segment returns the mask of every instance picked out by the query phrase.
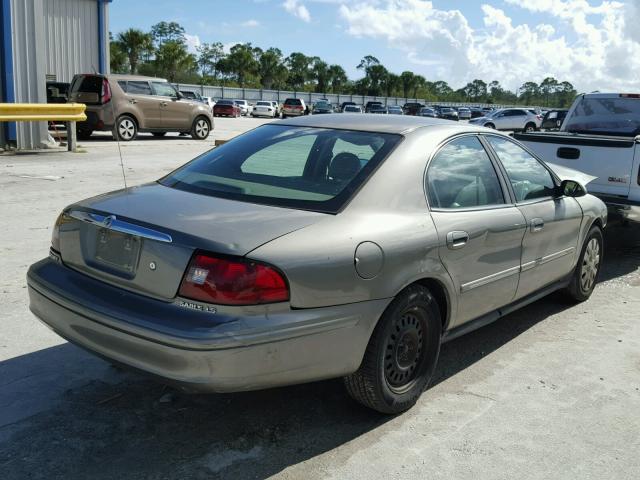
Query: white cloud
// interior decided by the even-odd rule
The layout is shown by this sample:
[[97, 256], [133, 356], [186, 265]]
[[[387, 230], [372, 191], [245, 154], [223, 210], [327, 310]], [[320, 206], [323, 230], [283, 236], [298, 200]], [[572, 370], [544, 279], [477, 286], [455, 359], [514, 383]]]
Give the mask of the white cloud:
[[285, 10], [291, 14], [299, 18], [305, 22], [310, 22], [311, 18], [310, 13], [306, 6], [298, 0], [285, 0], [282, 5]]
[[430, 0], [362, 0], [357, 3], [342, 4], [339, 9], [340, 16], [347, 24], [346, 32], [356, 37], [383, 39], [392, 47], [405, 52], [408, 61], [422, 68], [407, 67], [432, 80], [442, 79], [457, 87], [477, 77], [489, 81], [496, 79], [513, 90], [527, 80], [540, 81], [546, 76], [570, 81], [580, 90], [639, 90], [635, 72], [640, 70], [640, 34], [637, 26], [640, 21], [640, 0], [625, 5], [614, 1], [604, 1], [594, 7], [585, 0], [539, 0], [527, 3], [520, 0], [504, 0], [515, 8], [521, 8], [548, 17], [547, 23], [535, 25], [517, 24], [502, 10], [487, 4], [482, 4], [483, 24], [482, 28], [472, 28], [460, 10], [442, 10], [435, 8]]
[[188, 51], [191, 53], [196, 53], [197, 51], [197, 47], [201, 45], [201, 41], [198, 35], [196, 35], [184, 34], [185, 40], [187, 47]]
[[247, 27], [252, 28], [260, 26], [260, 24], [257, 20], [253, 19], [250, 19], [246, 21], [241, 23], [240, 25], [243, 27]]

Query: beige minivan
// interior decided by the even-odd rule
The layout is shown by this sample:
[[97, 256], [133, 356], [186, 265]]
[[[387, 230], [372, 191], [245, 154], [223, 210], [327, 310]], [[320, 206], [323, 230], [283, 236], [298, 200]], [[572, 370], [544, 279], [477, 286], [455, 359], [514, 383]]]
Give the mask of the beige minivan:
[[163, 79], [143, 76], [123, 75], [77, 74], [73, 79], [70, 87], [69, 102], [85, 103], [87, 120], [77, 124], [78, 137], [85, 140], [95, 131], [112, 131], [113, 137], [123, 141], [133, 140], [139, 132], [149, 132], [158, 137], [164, 136], [168, 132], [177, 132], [189, 134], [195, 139], [202, 140], [207, 138], [214, 125], [211, 110], [203, 103], [183, 97], [172, 84]]

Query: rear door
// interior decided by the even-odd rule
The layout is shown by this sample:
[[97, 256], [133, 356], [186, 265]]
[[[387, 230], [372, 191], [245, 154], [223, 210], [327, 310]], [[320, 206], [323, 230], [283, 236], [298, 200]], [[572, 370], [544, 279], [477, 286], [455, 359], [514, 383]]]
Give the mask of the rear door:
[[132, 110], [139, 112], [137, 116], [142, 128], [159, 128], [161, 125], [161, 118], [160, 105], [161, 99], [153, 95], [150, 85], [148, 81], [118, 81], [118, 83], [125, 93], [126, 101]]
[[525, 227], [524, 215], [510, 201], [506, 193], [507, 185], [476, 135], [465, 135], [456, 137], [440, 149], [432, 159], [427, 170], [426, 183], [431, 214], [438, 233], [440, 258], [458, 290], [459, 298], [456, 325], [471, 320], [511, 302], [516, 293], [520, 269], [522, 243]]
[[574, 198], [557, 196], [556, 191], [557, 184], [552, 174], [546, 167], [519, 145], [507, 138], [495, 135], [486, 135], [484, 137], [499, 159], [508, 177], [517, 207], [525, 218], [527, 227], [522, 243], [521, 273], [517, 293], [517, 299], [525, 296], [545, 286], [560, 280], [571, 272], [576, 262], [579, 234], [582, 221], [582, 209]]

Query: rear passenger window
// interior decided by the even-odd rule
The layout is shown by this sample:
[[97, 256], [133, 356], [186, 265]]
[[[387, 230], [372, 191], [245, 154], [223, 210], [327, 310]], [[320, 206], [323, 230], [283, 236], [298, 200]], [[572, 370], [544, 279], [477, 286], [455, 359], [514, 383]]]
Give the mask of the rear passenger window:
[[144, 81], [129, 81], [127, 87], [127, 93], [131, 94], [148, 95], [152, 95], [151, 89], [149, 83]]
[[428, 196], [431, 207], [453, 209], [478, 207], [505, 204], [504, 197], [497, 174], [489, 157], [477, 137], [469, 136], [454, 140], [442, 147], [430, 163], [427, 173], [427, 184]]
[[495, 151], [506, 170], [518, 202], [554, 196], [555, 191], [555, 183], [549, 171], [535, 158], [520, 146], [509, 140], [493, 136], [486, 136], [487, 139]]

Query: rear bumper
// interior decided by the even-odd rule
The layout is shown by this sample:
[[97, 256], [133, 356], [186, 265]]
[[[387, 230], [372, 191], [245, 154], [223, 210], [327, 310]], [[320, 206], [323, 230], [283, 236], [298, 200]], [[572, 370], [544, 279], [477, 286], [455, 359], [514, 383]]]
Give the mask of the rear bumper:
[[166, 303], [113, 287], [79, 273], [51, 259], [45, 259], [31, 266], [27, 275], [31, 310], [39, 319], [62, 337], [100, 356], [162, 378], [168, 383], [201, 391], [227, 392], [267, 388], [342, 376], [353, 372], [359, 367], [372, 331], [389, 300], [379, 300], [341, 306], [301, 310], [282, 309], [272, 313], [249, 314], [242, 316], [196, 311], [179, 307], [178, 302]]

